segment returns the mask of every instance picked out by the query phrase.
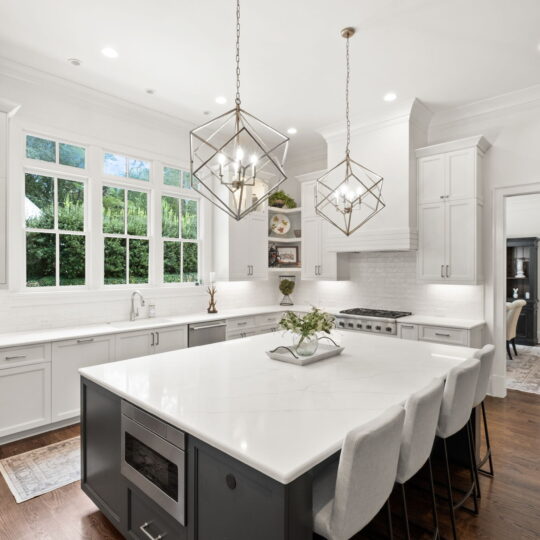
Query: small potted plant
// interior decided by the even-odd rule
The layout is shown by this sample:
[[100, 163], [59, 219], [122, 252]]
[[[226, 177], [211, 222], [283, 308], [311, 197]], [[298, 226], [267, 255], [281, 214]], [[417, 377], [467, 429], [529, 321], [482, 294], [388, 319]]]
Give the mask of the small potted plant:
[[281, 190], [280, 190], [273, 193], [269, 198], [269, 203], [271, 207], [283, 208], [284, 207], [291, 209], [296, 207], [297, 205], [294, 199]]
[[292, 298], [291, 300], [290, 296], [294, 290], [295, 286], [295, 282], [290, 279], [285, 278], [280, 281], [279, 288], [280, 292], [284, 295], [282, 301], [281, 299], [280, 305], [289, 306], [293, 305]]
[[326, 312], [314, 307], [312, 311], [301, 317], [292, 312], [285, 313], [279, 323], [280, 328], [293, 333], [293, 345], [298, 355], [305, 356], [310, 356], [314, 354], [318, 347], [318, 342], [317, 333], [322, 332], [330, 334], [335, 325], [334, 317]]

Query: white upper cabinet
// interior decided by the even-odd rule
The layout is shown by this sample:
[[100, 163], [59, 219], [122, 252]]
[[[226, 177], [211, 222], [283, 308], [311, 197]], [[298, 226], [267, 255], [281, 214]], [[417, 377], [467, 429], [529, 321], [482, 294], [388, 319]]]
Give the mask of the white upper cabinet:
[[481, 177], [483, 156], [490, 144], [481, 136], [437, 145], [417, 150], [418, 162], [419, 228], [418, 275], [421, 281], [464, 284], [475, 284], [480, 282], [482, 278], [481, 252], [482, 192]]
[[219, 210], [214, 210], [214, 240], [213, 244], [214, 252], [214, 269], [216, 273], [216, 279], [220, 281], [238, 281], [263, 280], [268, 277], [268, 259], [267, 248], [268, 226], [268, 216], [266, 211], [260, 210], [253, 211], [241, 220], [237, 222]]
[[315, 180], [302, 182], [302, 268], [301, 279], [306, 280], [328, 280], [332, 281], [348, 279], [348, 265], [342, 259], [338, 259], [337, 253], [328, 249], [328, 237], [330, 225], [315, 213]]

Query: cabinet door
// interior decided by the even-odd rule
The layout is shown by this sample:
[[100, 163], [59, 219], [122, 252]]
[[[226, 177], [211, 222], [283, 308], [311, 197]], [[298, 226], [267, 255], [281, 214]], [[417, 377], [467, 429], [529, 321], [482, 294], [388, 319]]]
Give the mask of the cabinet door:
[[302, 212], [302, 217], [312, 217], [316, 216], [315, 207], [315, 196], [316, 182], [314, 181], [312, 182], [306, 182], [302, 183], [301, 190]]
[[187, 347], [187, 327], [184, 325], [158, 329], [154, 331], [155, 335], [155, 352], [159, 353], [182, 349]]
[[[243, 220], [237, 221], [229, 218], [229, 280], [236, 281], [242, 281], [251, 279], [251, 273], [250, 250], [252, 247], [250, 244], [250, 216], [246, 216]], [[262, 246], [265, 246], [265, 241]]]
[[418, 267], [419, 279], [430, 281], [443, 281], [446, 261], [445, 257], [446, 253], [445, 244], [445, 202], [421, 205], [419, 211], [419, 240]]
[[155, 337], [151, 331], [147, 330], [116, 334], [116, 360], [122, 360], [152, 354], [154, 349]]
[[445, 275], [449, 281], [458, 282], [470, 282], [475, 280], [476, 248], [476, 239], [477, 235], [476, 226], [476, 201], [450, 201], [446, 203], [446, 218], [447, 254], [446, 258]]
[[30, 365], [19, 366], [0, 370], [0, 437], [51, 423], [51, 366], [49, 362], [43, 362]]
[[319, 263], [319, 273], [318, 278], [322, 280], [330, 280], [334, 281], [338, 279], [337, 270], [337, 253], [329, 251], [325, 247], [329, 245], [328, 239], [331, 225], [323, 220], [319, 218]]
[[110, 362], [114, 360], [114, 337], [109, 336], [96, 337], [62, 341], [53, 343], [52, 348], [52, 418], [53, 422], [75, 417], [80, 414], [80, 377], [78, 372], [79, 368]]
[[418, 159], [418, 184], [419, 200], [420, 204], [439, 202], [446, 195], [445, 168], [445, 162], [444, 155], [439, 155], [426, 157]]
[[402, 339], [413, 340], [418, 340], [418, 329], [417, 325], [413, 324], [402, 323], [398, 323], [398, 337]]
[[452, 152], [446, 154], [447, 182], [446, 194], [448, 200], [456, 200], [470, 198], [476, 197], [475, 191], [476, 177], [475, 164], [476, 148], [471, 148]]
[[319, 253], [320, 251], [319, 224], [319, 217], [303, 217], [302, 222], [302, 269], [301, 271], [302, 279], [307, 280], [313, 280], [318, 278], [318, 267], [320, 263]]
[[267, 240], [268, 234], [268, 216], [266, 212], [259, 212], [255, 211], [250, 214], [248, 221], [249, 241], [247, 245], [242, 246], [245, 251], [249, 254], [249, 258], [248, 262], [251, 266], [251, 270], [249, 279], [256, 280], [267, 279], [268, 275], [268, 244]]

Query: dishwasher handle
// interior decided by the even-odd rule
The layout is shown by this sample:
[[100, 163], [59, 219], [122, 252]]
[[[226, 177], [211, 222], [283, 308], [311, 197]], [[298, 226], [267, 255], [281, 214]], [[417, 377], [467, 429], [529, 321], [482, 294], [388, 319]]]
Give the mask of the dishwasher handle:
[[220, 323], [212, 324], [194, 325], [190, 325], [189, 328], [191, 331], [215, 328], [226, 326], [226, 322], [218, 322]]

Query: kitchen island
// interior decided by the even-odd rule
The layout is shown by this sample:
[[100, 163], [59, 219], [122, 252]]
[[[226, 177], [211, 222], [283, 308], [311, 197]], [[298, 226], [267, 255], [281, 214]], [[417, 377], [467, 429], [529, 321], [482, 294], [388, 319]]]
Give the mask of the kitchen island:
[[264, 352], [288, 340], [276, 333], [85, 368], [81, 370], [82, 448], [82, 487], [124, 536], [132, 538], [167, 537], [207, 540], [291, 539], [311, 538], [311, 485], [313, 472], [328, 460], [336, 459], [346, 432], [375, 418], [391, 406], [405, 402], [410, 395], [473, 355], [474, 349], [347, 332], [335, 332], [345, 349], [343, 355], [304, 367], [269, 360]]

